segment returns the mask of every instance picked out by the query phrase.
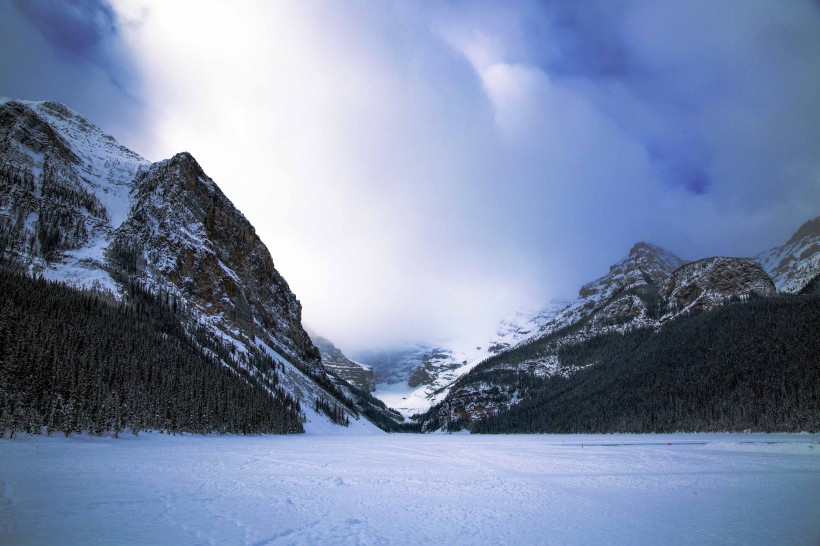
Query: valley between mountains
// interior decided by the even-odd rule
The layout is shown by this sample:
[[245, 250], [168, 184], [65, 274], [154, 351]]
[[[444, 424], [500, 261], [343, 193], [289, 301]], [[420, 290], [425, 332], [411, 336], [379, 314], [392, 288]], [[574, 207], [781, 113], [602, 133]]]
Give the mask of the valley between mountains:
[[818, 431], [820, 422], [820, 216], [805, 222], [781, 245], [748, 257], [682, 257], [650, 243], [638, 242], [601, 277], [581, 285], [575, 301], [555, 301], [534, 310], [519, 310], [500, 321], [495, 337], [439, 347], [422, 344], [345, 354], [319, 332], [310, 332], [302, 322], [302, 308], [255, 229], [190, 154], [183, 152], [157, 163], [146, 160], [61, 103], [0, 99], [0, 253], [3, 293], [0, 321], [0, 429], [5, 434], [116, 434], [146, 430], [179, 433], [252, 433], [511, 432], [609, 433], [613, 432]]

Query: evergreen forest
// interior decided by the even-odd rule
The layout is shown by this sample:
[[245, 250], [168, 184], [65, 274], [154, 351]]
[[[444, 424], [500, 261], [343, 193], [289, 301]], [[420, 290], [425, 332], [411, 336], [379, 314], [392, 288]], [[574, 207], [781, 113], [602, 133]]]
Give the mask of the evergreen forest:
[[[820, 297], [816, 294], [778, 296], [728, 304], [704, 313], [672, 321], [659, 331], [643, 330], [603, 335], [578, 344], [560, 347], [558, 355], [563, 373], [542, 379], [483, 366], [478, 373], [495, 384], [512, 383], [523, 400], [470, 426], [474, 433], [622, 433], [734, 431], [820, 431]], [[525, 350], [536, 354], [539, 348], [533, 345]]]
[[136, 284], [129, 287], [128, 298], [120, 302], [97, 292], [75, 290], [63, 284], [29, 277], [0, 267], [0, 407], [0, 433], [14, 435], [20, 431], [32, 434], [61, 432], [67, 436], [85, 431], [93, 435], [150, 430], [172, 433], [293, 433], [303, 432], [301, 404], [278, 385], [282, 365], [265, 355], [251, 354], [253, 361], [240, 366], [230, 347], [191, 320], [171, 294], [151, 294]]

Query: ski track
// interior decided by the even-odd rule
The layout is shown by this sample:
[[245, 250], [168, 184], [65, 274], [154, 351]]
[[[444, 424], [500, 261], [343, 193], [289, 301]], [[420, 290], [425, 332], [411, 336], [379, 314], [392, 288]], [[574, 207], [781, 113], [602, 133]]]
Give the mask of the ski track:
[[144, 433], [138, 437], [106, 438], [22, 437], [16, 440], [0, 440], [0, 544], [461, 544], [820, 544], [820, 444], [811, 435], [485, 436], [453, 435], [178, 437]]

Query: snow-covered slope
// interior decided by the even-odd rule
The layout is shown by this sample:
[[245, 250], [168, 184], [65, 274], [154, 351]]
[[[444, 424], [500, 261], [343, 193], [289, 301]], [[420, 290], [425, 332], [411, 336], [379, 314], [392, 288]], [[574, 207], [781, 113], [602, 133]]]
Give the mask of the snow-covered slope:
[[[274, 266], [271, 256], [251, 225], [188, 153], [152, 164], [121, 145], [78, 114], [57, 103], [0, 99], [0, 258], [26, 270], [79, 287], [106, 289], [119, 299], [127, 299], [135, 287], [172, 297], [198, 322], [189, 328], [203, 327], [232, 346], [233, 365], [253, 372], [254, 356], [265, 354], [282, 366], [281, 383], [287, 392], [300, 399], [308, 414], [315, 398], [331, 399], [341, 396], [321, 366], [319, 352], [301, 326], [301, 305]], [[308, 421], [327, 422], [326, 416], [318, 415]]]
[[136, 173], [148, 166], [149, 162], [121, 145], [78, 114], [58, 103], [21, 101], [0, 97], [0, 229], [0, 246], [5, 256], [13, 256], [29, 267], [30, 271], [80, 287], [96, 286], [116, 291], [116, 285], [106, 270], [104, 253], [114, 230], [126, 219], [130, 206], [129, 192]]
[[566, 307], [567, 303], [559, 300], [555, 300], [539, 310], [519, 310], [500, 321], [495, 334], [487, 343], [450, 342], [441, 347], [414, 345], [392, 350], [362, 352], [358, 357], [373, 367], [377, 383], [374, 395], [407, 417], [424, 412], [447, 396], [453, 383], [471, 371], [478, 363], [495, 354], [524, 341], [537, 334], [540, 326]]
[[753, 258], [760, 263], [772, 279], [779, 292], [798, 293], [820, 274], [820, 217], [816, 217], [802, 225], [784, 245], [778, 246], [757, 255]]
[[562, 300], [554, 299], [546, 306], [537, 310], [526, 310], [520, 309], [504, 319], [499, 323], [496, 334], [490, 342], [487, 352], [494, 354], [505, 350], [538, 335], [544, 325], [556, 319], [559, 314], [569, 307], [570, 303]]

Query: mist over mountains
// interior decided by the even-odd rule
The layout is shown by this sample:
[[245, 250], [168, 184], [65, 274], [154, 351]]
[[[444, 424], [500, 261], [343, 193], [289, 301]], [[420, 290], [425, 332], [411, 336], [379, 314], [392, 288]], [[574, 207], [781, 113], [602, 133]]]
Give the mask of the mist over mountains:
[[[689, 262], [656, 245], [640, 241], [602, 277], [583, 284], [572, 302], [554, 301], [533, 311], [517, 310], [500, 321], [494, 335], [483, 341], [459, 341], [446, 346], [421, 344], [358, 352], [351, 359], [320, 333], [307, 333], [302, 324], [302, 307], [251, 224], [188, 152], [153, 164], [124, 147], [80, 115], [61, 104], [3, 99], [0, 103], [0, 259], [31, 300], [56, 307], [77, 332], [73, 341], [45, 331], [30, 333], [20, 298], [9, 301], [3, 316], [3, 421], [7, 430], [115, 431], [154, 428], [172, 431], [272, 431], [331, 430], [368, 432], [471, 429], [478, 432], [577, 430], [616, 431], [677, 427], [777, 430], [815, 426], [817, 343], [808, 333], [815, 317], [820, 270], [820, 217], [806, 222], [783, 244], [748, 258], [709, 257]], [[662, 404], [648, 412], [649, 421], [627, 416], [609, 422], [578, 408], [596, 398], [574, 382], [584, 375], [605, 373], [615, 379], [608, 396], [630, 396], [620, 381], [658, 359], [691, 367], [701, 362], [693, 353], [714, 350], [725, 377], [735, 377], [740, 390], [720, 387], [720, 381], [708, 381], [711, 398], [669, 398], [675, 413]], [[148, 400], [196, 400], [182, 384], [149, 383], [115, 370], [146, 365], [145, 378], [163, 359], [158, 345], [144, 347], [144, 365], [132, 362], [131, 349], [98, 337], [104, 349], [94, 349], [95, 335], [84, 327], [114, 312], [135, 329], [177, 346], [190, 385], [235, 381], [261, 398], [225, 412], [210, 406], [163, 406], [167, 420], [149, 419]], [[707, 388], [684, 382], [683, 375], [655, 379], [664, 392], [692, 393]], [[751, 346], [756, 357], [754, 373], [736, 371]], [[277, 407], [274, 421], [254, 418], [260, 407]], [[747, 382], [765, 383], [775, 391], [747, 391]], [[32, 284], [16, 274], [68, 286]], [[718, 338], [687, 338], [705, 328]], [[556, 408], [558, 391], [576, 393]], [[771, 325], [761, 329], [745, 326], [756, 321]], [[789, 408], [772, 414], [771, 404]], [[80, 305], [82, 313], [61, 308]], [[146, 394], [165, 387], [162, 396]], [[724, 411], [726, 403], [741, 413]]]

